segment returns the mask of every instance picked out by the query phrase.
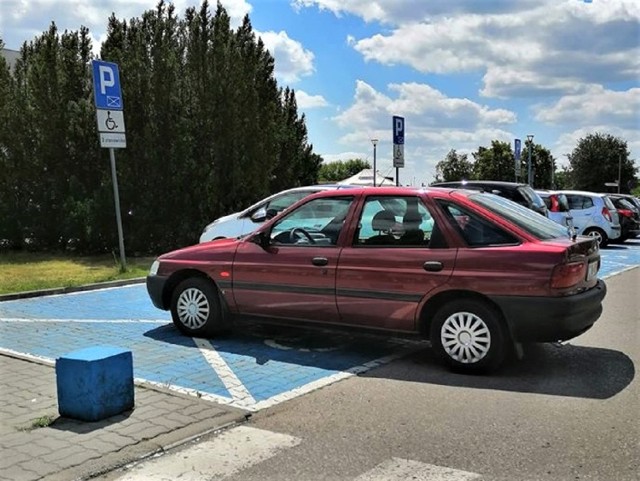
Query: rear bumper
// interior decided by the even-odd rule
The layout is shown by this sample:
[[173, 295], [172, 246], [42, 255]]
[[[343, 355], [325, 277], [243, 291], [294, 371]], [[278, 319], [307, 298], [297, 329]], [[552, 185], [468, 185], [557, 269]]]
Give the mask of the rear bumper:
[[510, 325], [515, 342], [542, 342], [563, 341], [576, 337], [590, 328], [600, 316], [603, 310], [602, 303], [607, 291], [605, 282], [599, 279], [597, 285], [589, 290], [572, 296], [557, 298], [499, 296], [491, 298], [501, 309]]

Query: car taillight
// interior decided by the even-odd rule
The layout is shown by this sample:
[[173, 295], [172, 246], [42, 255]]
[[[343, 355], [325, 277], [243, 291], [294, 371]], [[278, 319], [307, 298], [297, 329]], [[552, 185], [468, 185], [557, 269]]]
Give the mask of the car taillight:
[[574, 262], [559, 264], [554, 269], [551, 278], [551, 288], [567, 288], [575, 285], [585, 278], [587, 266], [585, 262], [582, 261], [578, 262]]
[[618, 209], [618, 214], [626, 217], [633, 218], [633, 213], [631, 210], [623, 209]]
[[610, 213], [608, 209], [605, 207], [602, 208], [602, 216], [610, 222], [612, 222], [612, 218]]

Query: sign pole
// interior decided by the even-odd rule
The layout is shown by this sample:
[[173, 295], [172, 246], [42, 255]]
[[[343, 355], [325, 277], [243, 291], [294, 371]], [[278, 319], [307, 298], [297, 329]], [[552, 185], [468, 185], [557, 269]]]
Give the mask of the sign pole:
[[94, 96], [96, 110], [97, 128], [99, 135], [101, 148], [109, 148], [112, 177], [118, 234], [120, 256], [121, 272], [126, 271], [126, 261], [117, 177], [114, 148], [126, 148], [126, 135], [121, 88], [120, 89], [119, 69], [117, 64], [100, 60], [92, 60]]
[[115, 156], [113, 148], [109, 148], [111, 168], [113, 183], [114, 198], [118, 233], [120, 255], [121, 267], [122, 271], [126, 270], [126, 261], [121, 214], [120, 207], [119, 192], [117, 178]]

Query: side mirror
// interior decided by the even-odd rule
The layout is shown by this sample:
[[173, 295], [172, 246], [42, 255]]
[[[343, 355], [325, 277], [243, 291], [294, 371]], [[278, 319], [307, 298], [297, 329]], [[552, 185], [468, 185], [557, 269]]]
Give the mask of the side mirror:
[[253, 222], [257, 223], [261, 223], [268, 219], [267, 218], [267, 212], [264, 207], [261, 207], [253, 213], [250, 217]]
[[257, 233], [251, 238], [251, 242], [255, 243], [264, 249], [266, 249], [271, 245], [271, 241], [270, 237], [269, 232], [261, 231]]
[[266, 212], [266, 219], [269, 220], [275, 217], [278, 213], [279, 212], [275, 209], [267, 209]]

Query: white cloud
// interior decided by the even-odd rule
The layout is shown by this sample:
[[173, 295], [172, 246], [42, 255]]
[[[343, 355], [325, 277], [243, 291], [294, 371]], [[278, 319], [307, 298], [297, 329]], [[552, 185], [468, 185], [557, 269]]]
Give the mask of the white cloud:
[[553, 124], [602, 124], [615, 125], [632, 129], [640, 129], [640, 88], [634, 88], [624, 91], [616, 91], [608, 90], [599, 85], [591, 85], [582, 92], [572, 95], [564, 96], [551, 106], [539, 106], [535, 108], [536, 114], [535, 119], [543, 122]]
[[591, 3], [573, 0], [506, 1], [453, 0], [446, 2], [425, 2], [421, 0], [382, 0], [372, 1], [298, 0], [294, 3], [300, 8], [313, 6], [333, 12], [337, 15], [348, 14], [358, 15], [365, 20], [395, 25], [391, 31], [360, 39], [347, 39], [366, 61], [374, 61], [384, 65], [408, 65], [420, 72], [441, 74], [457, 72], [481, 72], [484, 76], [483, 95], [494, 97], [553, 95], [575, 91], [577, 84], [636, 80], [640, 74], [640, 3], [636, 0], [595, 0]]
[[258, 33], [276, 61], [276, 75], [286, 83], [293, 83], [298, 81], [301, 77], [309, 75], [314, 72], [313, 62], [314, 58], [314, 54], [309, 50], [305, 50], [301, 43], [290, 38], [286, 32], [282, 31], [278, 32], [269, 31]]
[[464, 98], [451, 98], [429, 85], [416, 83], [390, 84], [387, 93], [380, 92], [364, 81], [358, 79], [352, 104], [333, 119], [345, 132], [339, 140], [341, 145], [353, 148], [360, 145], [364, 149], [370, 148], [372, 138], [381, 139], [378, 148], [380, 166], [391, 165], [391, 117], [396, 114], [403, 114], [406, 123], [405, 142], [405, 175], [412, 177], [419, 174], [421, 181], [430, 180], [435, 172], [435, 164], [440, 161], [453, 146], [462, 153], [475, 151], [479, 145], [488, 145], [495, 139], [511, 142], [513, 135], [507, 128], [516, 121], [515, 113], [502, 109], [493, 109]]
[[477, 129], [485, 125], [508, 124], [517, 121], [514, 112], [502, 109], [491, 109], [468, 99], [447, 97], [443, 93], [428, 85], [415, 83], [391, 84], [387, 88], [396, 95], [393, 98], [378, 91], [362, 80], [357, 80], [353, 104], [335, 118], [339, 126], [361, 133], [370, 130], [384, 118], [388, 118], [401, 111], [407, 119], [411, 118], [414, 124], [424, 128], [441, 130], [450, 128]]
[[299, 109], [309, 109], [313, 108], [324, 107], [328, 105], [326, 99], [321, 95], [311, 95], [301, 90], [295, 90], [297, 104]]

